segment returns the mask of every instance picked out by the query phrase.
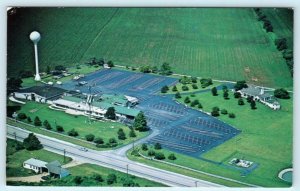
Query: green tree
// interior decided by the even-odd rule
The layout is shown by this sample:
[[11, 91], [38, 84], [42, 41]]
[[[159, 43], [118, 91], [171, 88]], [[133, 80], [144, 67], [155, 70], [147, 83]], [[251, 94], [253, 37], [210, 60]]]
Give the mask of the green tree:
[[37, 126], [41, 126], [42, 124], [42, 123], [38, 116], [36, 116], [34, 120], [34, 125]]
[[152, 74], [153, 73], [157, 73], [158, 71], [158, 70], [157, 66], [153, 66], [151, 69]]
[[94, 180], [98, 182], [103, 182], [104, 180], [100, 174], [94, 174], [93, 177]]
[[199, 109], [202, 109], [203, 107], [201, 103], [199, 103], [198, 106]]
[[165, 158], [164, 154], [160, 152], [156, 152], [158, 153], [155, 153], [155, 157], [154, 158], [158, 160], [164, 160]]
[[253, 109], [256, 109], [256, 102], [253, 100], [252, 99], [250, 103], [251, 109], [255, 110]]
[[168, 158], [170, 160], [176, 160], [176, 158], [175, 153], [174, 155], [173, 153], [169, 155]]
[[50, 124], [46, 119], [43, 123], [43, 125], [47, 130], [51, 130], [52, 128]]
[[236, 117], [234, 113], [229, 113], [228, 117], [229, 115], [229, 118], [235, 118]]
[[162, 149], [161, 144], [159, 143], [155, 143], [154, 148], [154, 149], [158, 150]]
[[182, 91], [188, 91], [189, 90], [188, 86], [184, 85], [182, 87]]
[[197, 100], [192, 101], [191, 103], [191, 107], [193, 107], [199, 104], [199, 100], [195, 99]]
[[188, 84], [190, 84], [192, 80], [191, 79], [191, 78], [186, 77], [188, 76], [184, 76], [180, 78], [179, 81], [181, 83], [185, 85]]
[[75, 176], [73, 180], [74, 181], [76, 185], [80, 185], [83, 181], [83, 178], [80, 176]]
[[27, 115], [24, 113], [19, 113], [17, 116], [17, 117], [19, 120], [23, 120], [27, 118]]
[[277, 88], [274, 92], [274, 96], [281, 99], [289, 99], [290, 98], [289, 93], [288, 91], [282, 88], [278, 89]]
[[244, 102], [242, 98], [239, 98], [238, 103], [238, 105], [244, 105]]
[[71, 129], [68, 133], [69, 136], [71, 136], [75, 137], [79, 135], [77, 131], [73, 128], [74, 129]]
[[217, 96], [218, 95], [217, 90], [216, 86], [215, 88], [214, 86], [211, 90], [213, 96]]
[[221, 114], [225, 114], [224, 115], [228, 114], [228, 111], [226, 109], [222, 109], [221, 112]]
[[62, 126], [58, 125], [56, 127], [56, 131], [59, 132], [64, 132], [64, 128]]
[[109, 67], [114, 67], [114, 63], [112, 61], [108, 61], [107, 64]]
[[109, 107], [106, 112], [104, 116], [109, 119], [115, 120], [116, 119], [115, 108], [113, 107]]
[[94, 139], [94, 143], [99, 144], [104, 144], [104, 142], [103, 138], [99, 137], [98, 137]]
[[197, 84], [192, 84], [192, 88], [194, 89], [198, 89], [198, 88]]
[[32, 122], [32, 118], [31, 120], [30, 116], [27, 117], [27, 122], [30, 123]]
[[197, 83], [197, 77], [191, 77], [191, 82], [193, 83]]
[[249, 86], [247, 85], [245, 80], [241, 81], [237, 81], [235, 85], [234, 86], [235, 91], [242, 90], [240, 89], [246, 88]]
[[176, 100], [177, 99], [181, 98], [181, 95], [178, 91], [175, 95]]
[[85, 136], [86, 140], [90, 142], [92, 142], [94, 140], [95, 136], [96, 135], [90, 134], [89, 134]]
[[107, 184], [110, 185], [117, 182], [117, 178], [115, 174], [109, 174], [107, 177]]
[[141, 66], [140, 68], [140, 72], [146, 73], [150, 73], [151, 71], [151, 69], [149, 65], [145, 65], [147, 66]]
[[47, 65], [46, 73], [49, 74], [51, 73], [51, 69], [49, 65]]
[[121, 140], [125, 140], [126, 138], [126, 136], [122, 128], [121, 127], [118, 131], [118, 139]]
[[161, 93], [167, 93], [168, 89], [169, 90], [168, 86], [163, 86], [161, 89]]
[[23, 145], [27, 151], [28, 149], [29, 151], [42, 149], [43, 147], [40, 142], [38, 138], [32, 133], [30, 133], [27, 138], [26, 137], [23, 141]]
[[147, 144], [142, 144], [141, 148], [143, 151], [147, 151], [148, 149]]
[[239, 92], [234, 92], [234, 98], [241, 98], [241, 93]]
[[172, 89], [173, 92], [177, 92], [178, 90], [175, 84]]
[[219, 116], [220, 115], [219, 112], [219, 108], [217, 107], [213, 107], [212, 110], [211, 115], [215, 117]]
[[164, 62], [161, 66], [161, 70], [160, 71], [162, 75], [171, 75], [172, 73], [170, 65], [168, 63]]
[[187, 96], [184, 101], [184, 103], [188, 104], [189, 103], [191, 102], [189, 97]]
[[147, 156], [154, 156], [155, 155], [155, 151], [151, 150], [149, 150], [147, 154], [149, 155]]
[[133, 127], [135, 130], [142, 131], [147, 131], [150, 129], [147, 127], [147, 123], [146, 118], [143, 112], [140, 112], [135, 118], [133, 125]]
[[116, 139], [114, 138], [110, 138], [109, 141], [110, 144], [114, 144], [117, 143]]
[[227, 100], [229, 99], [229, 96], [228, 91], [224, 91], [223, 94], [224, 99]]
[[136, 137], [136, 134], [133, 128], [132, 127], [129, 133], [129, 137]]

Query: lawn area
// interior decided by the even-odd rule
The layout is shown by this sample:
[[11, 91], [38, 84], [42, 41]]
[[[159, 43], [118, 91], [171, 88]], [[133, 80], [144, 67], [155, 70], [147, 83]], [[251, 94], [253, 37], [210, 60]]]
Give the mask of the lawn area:
[[35, 158], [46, 162], [51, 162], [55, 160], [58, 160], [61, 164], [65, 164], [71, 161], [71, 157], [66, 157], [66, 161], [64, 163], [64, 157], [55, 153], [50, 152], [43, 149], [33, 151], [29, 151], [25, 149], [17, 151], [16, 146], [17, 142], [16, 141], [11, 139], [7, 139], [6, 158], [7, 156], [6, 169], [6, 173], [7, 177], [15, 177], [28, 176], [35, 175], [34, 171], [27, 169], [23, 168], [23, 162], [31, 158]]
[[[245, 79], [247, 81], [257, 78], [253, 83], [273, 87], [283, 87], [288, 88], [292, 87], [292, 80], [287, 66], [281, 54], [276, 48], [272, 39], [262, 28], [261, 23], [257, 19], [252, 8], [18, 8], [16, 13], [8, 16], [8, 77], [17, 76], [21, 70], [33, 70], [34, 57], [32, 43], [27, 36], [36, 28], [40, 33], [42, 37], [39, 43], [39, 58], [41, 71], [45, 71], [47, 66], [63, 65], [72, 67], [84, 63], [93, 57], [111, 60], [116, 64], [126, 66], [126, 65], [135, 67], [144, 65], [159, 66], [164, 62], [170, 63], [173, 71], [180, 74], [236, 81]], [[287, 28], [286, 23], [292, 23], [291, 17], [284, 17], [280, 14], [269, 14], [268, 18], [274, 23], [274, 32], [279, 28]], [[286, 38], [291, 39], [292, 33], [288, 32]], [[270, 12], [275, 11], [270, 8]]]
[[[91, 134], [95, 135], [95, 137], [99, 137], [103, 138], [104, 142], [107, 143], [110, 138], [115, 138], [117, 141], [119, 146], [128, 144], [134, 140], [139, 139], [147, 135], [147, 132], [140, 132], [136, 131], [137, 137], [133, 138], [129, 137], [130, 128], [120, 123], [108, 121], [94, 121], [90, 124], [87, 122], [88, 118], [83, 116], [74, 116], [66, 113], [62, 111], [58, 111], [48, 108], [49, 105], [29, 101], [24, 106], [23, 104], [19, 113], [25, 113], [28, 117], [29, 115], [33, 121], [37, 115], [41, 121], [48, 120], [48, 121], [55, 132], [56, 125], [60, 125], [64, 128], [64, 132], [60, 134], [67, 135], [67, 132], [74, 128], [79, 134], [78, 138], [84, 140], [86, 135]], [[123, 140], [118, 140], [117, 132], [119, 128], [123, 129], [126, 135], [127, 139]], [[52, 137], [53, 133], [45, 131], [46, 130], [39, 129], [39, 133], [47, 135]], [[31, 127], [28, 129], [34, 132], [39, 128]], [[67, 141], [73, 138], [65, 137], [62, 139]], [[56, 138], [61, 138], [63, 137], [56, 134]], [[93, 149], [97, 148], [88, 143], [84, 143], [91, 145]], [[70, 138], [66, 140], [65, 138]], [[19, 126], [18, 124], [15, 125]]]

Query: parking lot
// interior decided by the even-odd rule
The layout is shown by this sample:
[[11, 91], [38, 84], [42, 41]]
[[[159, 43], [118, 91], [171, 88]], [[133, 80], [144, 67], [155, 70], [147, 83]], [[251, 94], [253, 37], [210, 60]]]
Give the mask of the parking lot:
[[95, 94], [108, 93], [119, 93], [139, 98], [139, 103], [136, 107], [144, 112], [147, 118], [148, 126], [153, 129], [158, 130], [159, 134], [147, 140], [148, 143], [161, 143], [163, 147], [173, 151], [197, 157], [215, 147], [219, 145], [238, 134], [238, 130], [211, 116], [199, 111], [187, 107], [174, 101], [173, 95], [160, 95], [159, 93], [162, 86], [167, 85], [169, 86], [177, 83], [178, 79], [162, 76], [147, 74], [114, 69], [109, 69], [96, 72], [81, 79], [88, 83], [83, 86], [78, 86], [78, 82], [72, 81], [62, 84], [63, 88], [74, 90], [79, 90], [86, 93], [90, 91]]

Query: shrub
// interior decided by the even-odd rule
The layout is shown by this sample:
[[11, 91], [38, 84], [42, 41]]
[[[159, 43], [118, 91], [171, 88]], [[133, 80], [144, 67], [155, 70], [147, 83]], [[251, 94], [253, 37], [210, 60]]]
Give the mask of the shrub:
[[164, 154], [159, 152], [157, 152], [156, 154], [155, 152], [155, 157], [154, 158], [158, 160], [164, 160], [165, 158]]
[[107, 184], [110, 185], [116, 182], [117, 182], [117, 178], [115, 174], [109, 174], [107, 177]]
[[197, 77], [191, 77], [191, 82], [193, 83], [197, 83]]
[[95, 136], [93, 134], [89, 134], [85, 136], [86, 140], [91, 142], [92, 141], [94, 140]]
[[224, 115], [228, 114], [228, 111], [226, 109], [222, 109], [221, 112], [221, 114], [225, 114]]
[[216, 86], [215, 88], [214, 86], [211, 90], [213, 96], [217, 96], [218, 95], [217, 90]]
[[223, 96], [225, 100], [228, 100], [229, 98], [228, 90], [226, 90], [223, 92]]
[[229, 118], [235, 118], [236, 117], [234, 113], [229, 113], [228, 117], [229, 115]]
[[132, 128], [129, 133], [129, 137], [136, 137], [136, 134], [133, 128]]
[[56, 127], [57, 132], [64, 132], [64, 130], [62, 126], [58, 125]]
[[99, 144], [103, 144], [104, 143], [103, 138], [99, 137], [98, 137], [94, 139], [94, 143]]
[[219, 112], [219, 108], [217, 107], [213, 107], [212, 110], [211, 115], [215, 117], [219, 116], [220, 115]]
[[197, 100], [192, 101], [191, 103], [191, 107], [193, 107], [199, 104], [199, 100], [195, 99]]
[[108, 61], [107, 64], [109, 67], [114, 67], [114, 63], [112, 61]]
[[118, 131], [118, 139], [123, 140], [127, 139], [126, 138], [126, 136], [123, 130], [123, 129], [120, 128]]
[[184, 101], [185, 104], [186, 102], [186, 104], [191, 102], [188, 96], [187, 96]]
[[234, 92], [234, 98], [241, 98], [241, 93], [239, 92]]
[[98, 182], [103, 182], [104, 181], [101, 175], [99, 174], [95, 174], [94, 176], [93, 174], [93, 179]]
[[203, 107], [201, 103], [199, 103], [198, 106], [199, 109], [202, 109]]
[[238, 105], [244, 105], [244, 102], [242, 98], [239, 98], [238, 103]]
[[42, 123], [37, 115], [34, 120], [34, 125], [37, 126], [41, 126], [42, 124]]
[[177, 99], [181, 98], [181, 96], [179, 92], [178, 91], [175, 95], [176, 100]]
[[194, 89], [198, 89], [198, 88], [197, 84], [192, 84], [192, 88]]
[[27, 118], [26, 114], [24, 113], [19, 113], [17, 116], [17, 117], [19, 120], [23, 120]]
[[43, 125], [47, 130], [51, 130], [52, 128], [50, 124], [46, 119], [43, 123]]
[[176, 160], [176, 158], [175, 153], [174, 155], [173, 153], [169, 155], [168, 158], [170, 160]]
[[188, 86], [184, 85], [183, 87], [182, 85], [182, 91], [188, 91], [189, 90]]
[[32, 122], [32, 120], [28, 115], [27, 120], [27, 122], [30, 123]]
[[253, 100], [251, 100], [250, 105], [252, 110], [256, 109], [256, 102]]
[[73, 128], [74, 129], [71, 129], [68, 133], [69, 136], [71, 136], [75, 137], [79, 135], [77, 131]]
[[27, 138], [26, 137], [23, 141], [23, 145], [26, 149], [30, 151], [34, 150], [38, 150], [42, 148], [43, 148], [43, 147], [40, 142], [38, 138], [32, 133], [30, 133]]
[[155, 143], [154, 147], [156, 150], [160, 150], [162, 148], [160, 143]]
[[193, 93], [189, 96], [193, 97], [197, 96]]
[[161, 93], [167, 93], [168, 89], [169, 90], [168, 86], [163, 86], [161, 89]]
[[110, 145], [111, 144], [117, 143], [116, 139], [114, 138], [110, 138], [109, 141]]
[[83, 178], [80, 176], [75, 176], [73, 180], [75, 183], [75, 184], [79, 185], [83, 182]]
[[141, 148], [143, 151], [147, 151], [148, 149], [147, 145], [146, 144], [142, 144]]
[[155, 155], [155, 151], [151, 150], [149, 150], [147, 154], [149, 155], [147, 156], [154, 156]]
[[179, 91], [178, 90], [176, 86], [175, 84], [172, 89], [173, 92]]
[[289, 93], [288, 91], [282, 88], [278, 89], [277, 88], [274, 92], [274, 96], [281, 99], [289, 99], [290, 98]]

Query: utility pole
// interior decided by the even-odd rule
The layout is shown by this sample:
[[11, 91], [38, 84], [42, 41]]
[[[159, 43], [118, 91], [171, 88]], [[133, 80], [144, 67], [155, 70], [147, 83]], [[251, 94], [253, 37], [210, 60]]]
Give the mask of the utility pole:
[[66, 153], [66, 149], [64, 149], [64, 162], [65, 164], [65, 160], [66, 156], [65, 157]]
[[195, 181], [195, 187], [197, 187], [197, 185], [198, 181]]
[[127, 173], [127, 179], [128, 177], [128, 172], [129, 164], [126, 165]]
[[16, 132], [13, 133], [15, 141], [17, 141], [17, 137]]

